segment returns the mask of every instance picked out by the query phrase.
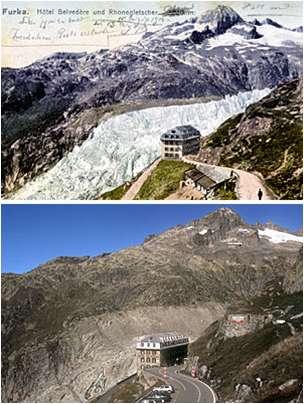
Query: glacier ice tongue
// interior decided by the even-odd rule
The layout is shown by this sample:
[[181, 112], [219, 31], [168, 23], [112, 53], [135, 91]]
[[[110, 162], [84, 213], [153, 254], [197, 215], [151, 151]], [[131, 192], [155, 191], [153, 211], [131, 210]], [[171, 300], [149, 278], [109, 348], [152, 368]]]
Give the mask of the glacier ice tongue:
[[215, 101], [192, 104], [150, 108], [126, 113], [109, 118], [103, 121], [96, 127], [91, 135], [81, 146], [77, 146], [50, 170], [26, 184], [13, 195], [13, 199], [53, 200], [76, 199], [93, 199], [131, 179], [148, 166], [159, 156], [160, 150], [159, 140], [162, 133], [176, 126], [189, 124], [200, 130], [202, 136], [206, 136], [231, 116], [244, 111], [247, 106], [261, 99], [269, 93], [271, 89], [263, 89], [244, 92]]

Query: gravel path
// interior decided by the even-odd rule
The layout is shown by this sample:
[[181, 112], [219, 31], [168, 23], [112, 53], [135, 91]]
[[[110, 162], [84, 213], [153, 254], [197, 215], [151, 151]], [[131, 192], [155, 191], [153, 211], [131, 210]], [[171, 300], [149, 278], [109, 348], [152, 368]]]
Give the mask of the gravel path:
[[132, 185], [125, 194], [122, 198], [122, 200], [133, 200], [147, 179], [151, 174], [153, 171], [157, 166], [161, 160], [159, 157], [158, 159], [153, 162], [143, 173]]
[[262, 200], [271, 200], [276, 199], [272, 192], [268, 189], [263, 180], [256, 175], [242, 170], [225, 167], [205, 164], [198, 161], [183, 158], [183, 161], [191, 164], [209, 167], [216, 167], [221, 170], [228, 170], [228, 172], [235, 171], [233, 172], [237, 173], [239, 178], [237, 182], [236, 193], [239, 200], [258, 200], [258, 192], [260, 188], [263, 193]]
[[237, 183], [237, 187], [236, 192], [238, 196], [238, 199], [243, 200], [258, 200], [258, 192], [260, 188], [263, 193], [262, 200], [270, 200], [275, 199], [270, 195], [272, 195], [261, 179], [257, 176], [251, 173], [246, 172], [242, 170], [234, 169], [233, 171], [237, 173], [239, 177], [239, 179]]

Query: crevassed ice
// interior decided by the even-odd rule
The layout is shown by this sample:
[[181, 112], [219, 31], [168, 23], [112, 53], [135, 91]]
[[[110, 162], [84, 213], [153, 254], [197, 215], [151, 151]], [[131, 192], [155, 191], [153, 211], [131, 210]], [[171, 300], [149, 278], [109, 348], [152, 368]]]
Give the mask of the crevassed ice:
[[77, 146], [50, 170], [28, 183], [14, 194], [12, 199], [93, 199], [131, 179], [155, 160], [160, 155], [160, 134], [176, 126], [190, 124], [199, 130], [204, 137], [215, 129], [228, 118], [245, 110], [248, 105], [261, 99], [269, 93], [271, 89], [264, 89], [240, 93], [234, 96], [227, 96], [221, 100], [195, 104], [149, 108], [122, 114], [103, 121], [96, 127], [91, 135], [81, 146]]

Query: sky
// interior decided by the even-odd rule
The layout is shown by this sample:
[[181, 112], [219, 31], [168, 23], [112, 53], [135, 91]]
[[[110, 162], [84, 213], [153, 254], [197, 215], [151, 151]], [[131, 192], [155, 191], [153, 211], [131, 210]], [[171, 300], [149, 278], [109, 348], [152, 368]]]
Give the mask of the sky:
[[147, 235], [161, 232], [178, 224], [185, 224], [194, 219], [200, 218], [220, 207], [230, 207], [239, 213], [247, 223], [253, 224], [258, 221], [264, 223], [270, 220], [274, 223], [295, 231], [302, 228], [302, 206], [293, 204], [257, 204], [253, 205], [205, 204], [113, 204], [38, 205], [10, 204], [3, 205], [1, 210], [2, 218], [2, 272], [24, 273], [57, 256], [92, 256], [117, 250], [141, 243]]
[[[173, 1], [81, 1], [75, 0], [57, 2], [59, 1], [2, 1], [2, 66], [18, 67], [28, 65], [36, 60], [58, 51], [91, 52], [101, 48], [113, 48], [138, 41], [146, 31], [155, 31], [176, 21], [183, 21], [204, 13], [220, 4], [230, 6], [246, 20], [250, 21], [256, 18], [262, 20], [268, 17], [287, 27], [296, 27], [302, 24], [302, 2], [298, 1], [184, 1], [177, 0]], [[188, 8], [194, 13], [186, 16], [162, 16], [161, 14], [167, 7], [174, 5]], [[127, 11], [134, 11], [154, 12], [157, 14], [147, 15], [134, 15], [130, 18], [115, 12]], [[81, 10], [89, 14], [71, 16], [62, 14], [61, 10]], [[26, 16], [12, 13], [17, 9], [27, 11]], [[41, 14], [41, 10], [50, 10], [52, 14]]]

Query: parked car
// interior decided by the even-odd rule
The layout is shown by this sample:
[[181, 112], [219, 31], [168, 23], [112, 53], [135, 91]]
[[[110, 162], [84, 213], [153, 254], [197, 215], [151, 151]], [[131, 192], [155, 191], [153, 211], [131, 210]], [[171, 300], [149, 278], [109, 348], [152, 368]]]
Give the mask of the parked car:
[[152, 393], [156, 393], [161, 395], [165, 395], [171, 397], [171, 393], [167, 391], [163, 390], [159, 390], [158, 388], [153, 388], [153, 389]]
[[171, 385], [163, 385], [156, 387], [152, 390], [154, 391], [167, 392], [171, 394], [175, 392], [175, 390], [173, 386]]
[[171, 397], [171, 393], [170, 393], [166, 391], [153, 390], [150, 394], [154, 395], [152, 394], [154, 394], [166, 396]]
[[171, 400], [171, 398], [169, 394], [164, 393], [156, 391], [152, 391], [147, 398], [148, 399], [152, 399], [157, 401], [158, 402], [163, 403], [170, 402]]
[[139, 402], [144, 403], [154, 403], [154, 404], [158, 402], [154, 399], [146, 399], [148, 398], [144, 399], [141, 401]]

